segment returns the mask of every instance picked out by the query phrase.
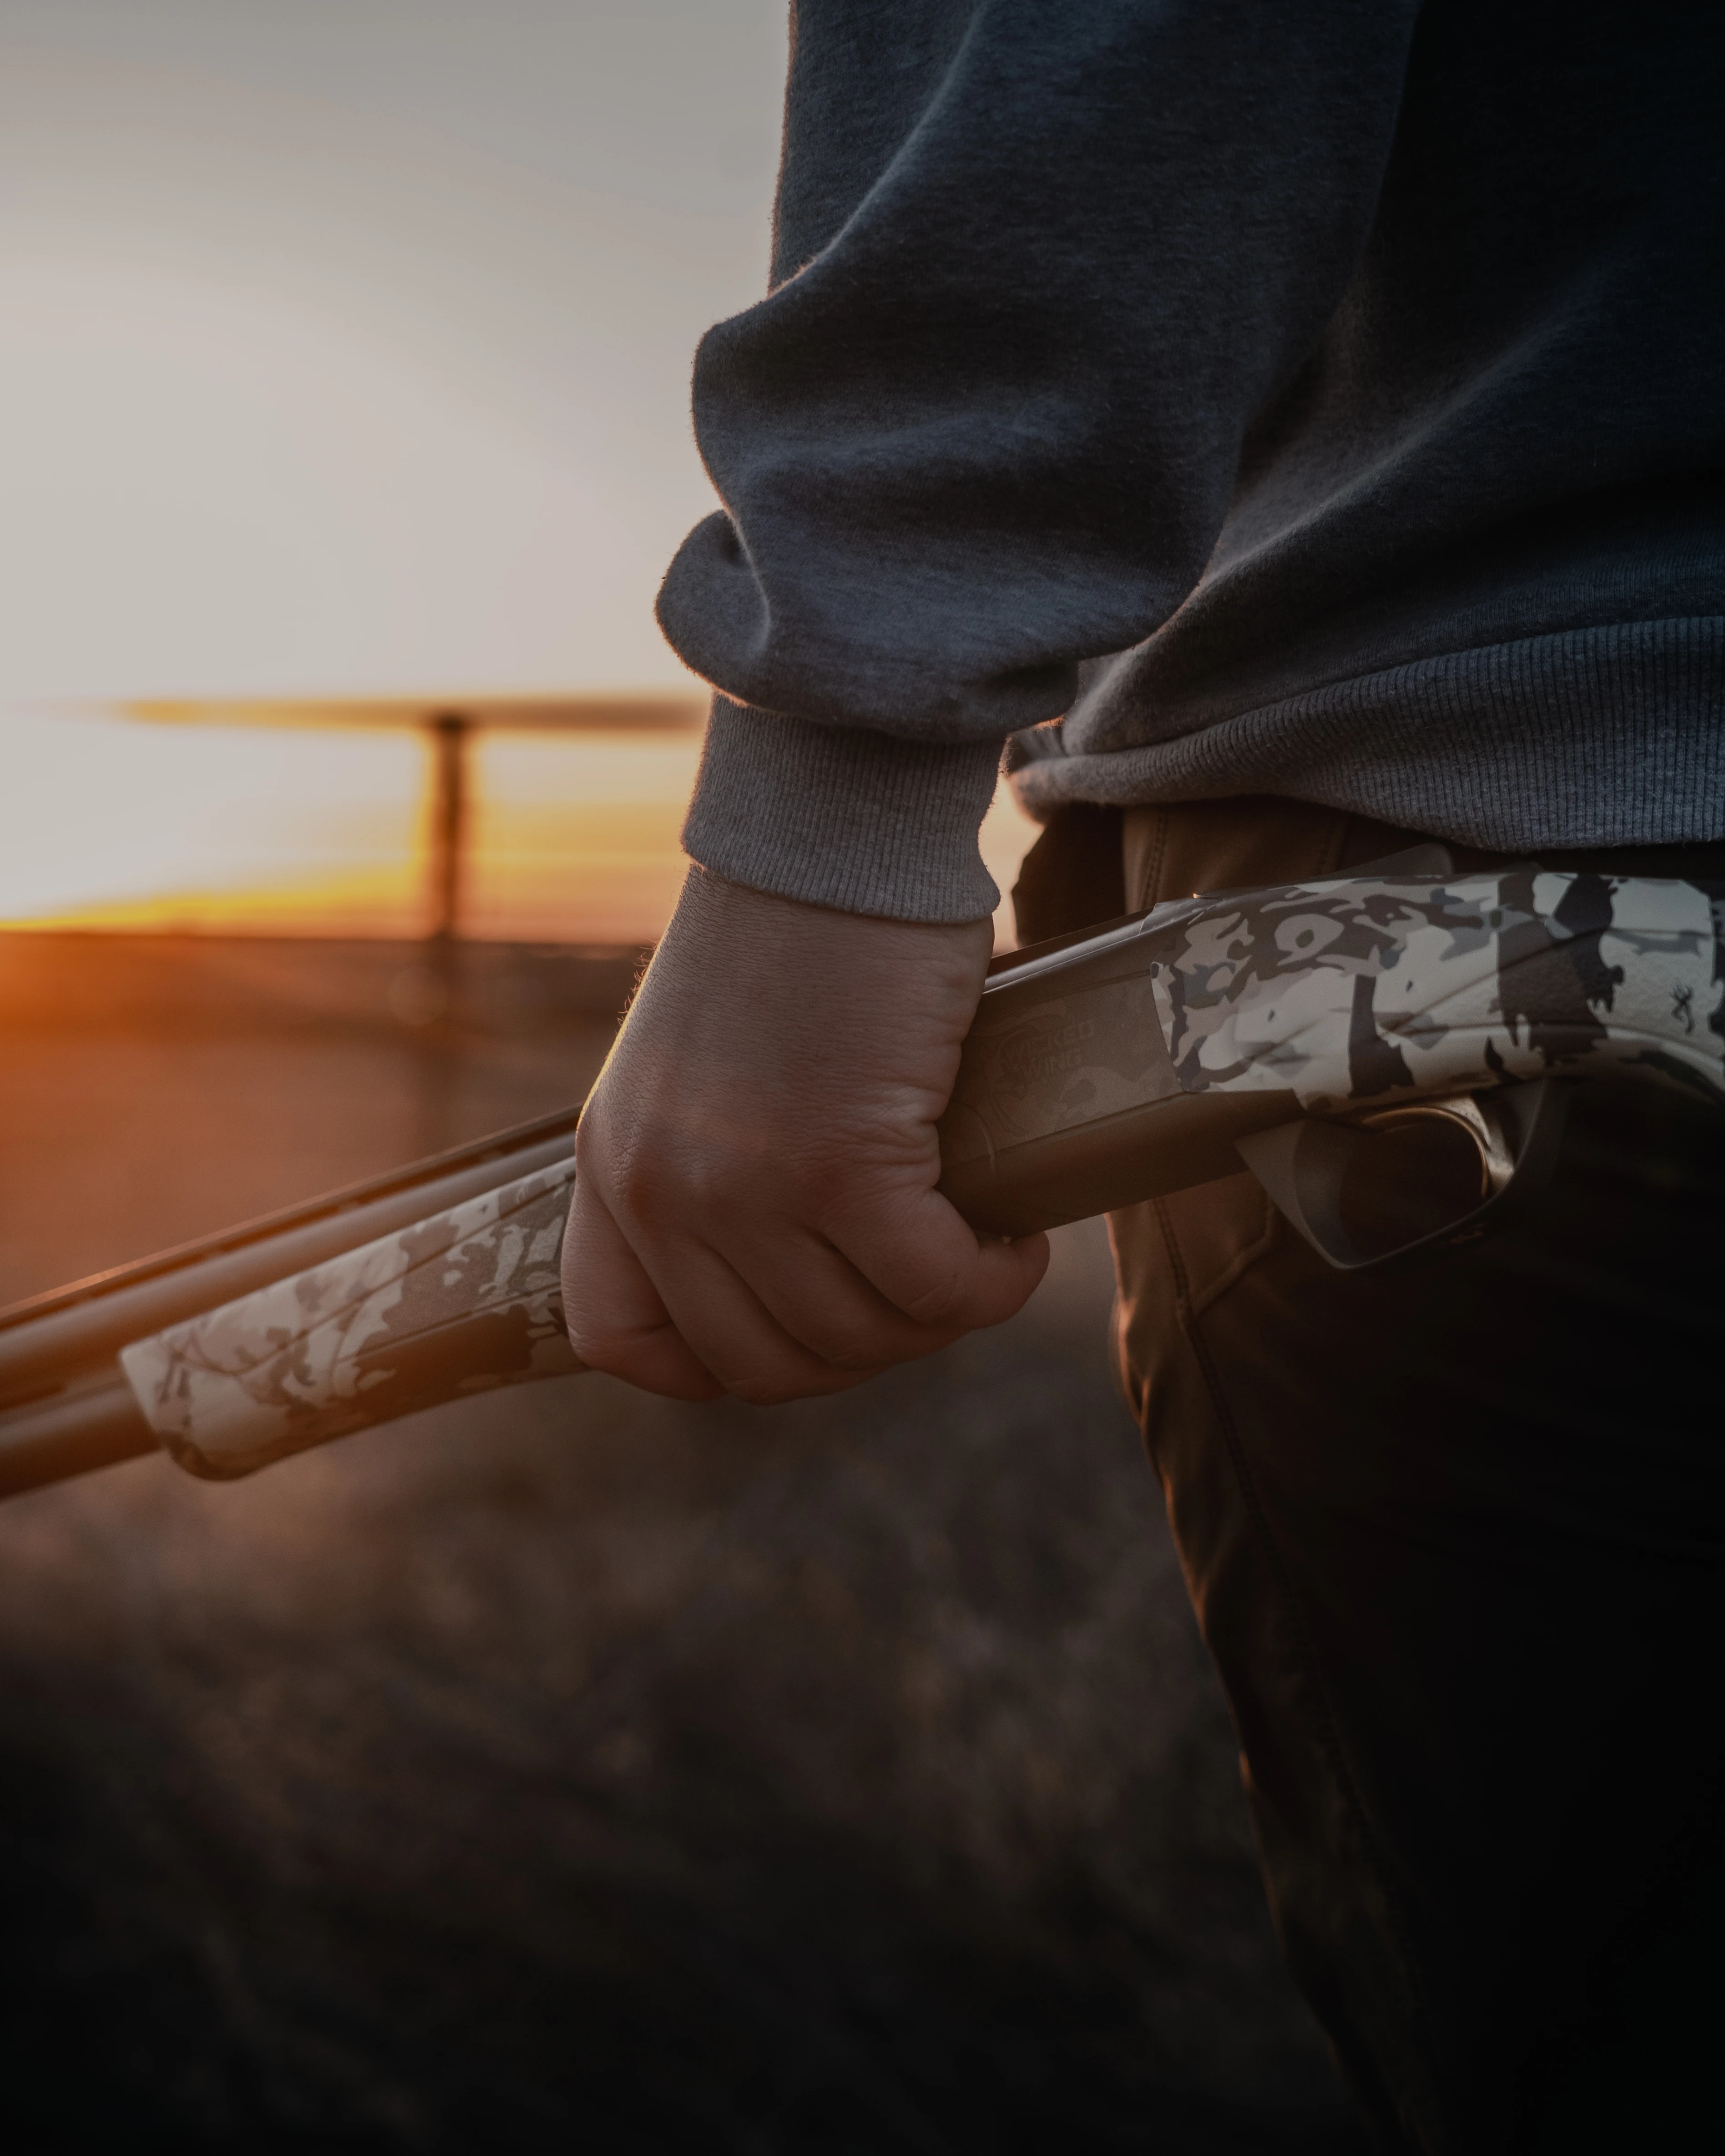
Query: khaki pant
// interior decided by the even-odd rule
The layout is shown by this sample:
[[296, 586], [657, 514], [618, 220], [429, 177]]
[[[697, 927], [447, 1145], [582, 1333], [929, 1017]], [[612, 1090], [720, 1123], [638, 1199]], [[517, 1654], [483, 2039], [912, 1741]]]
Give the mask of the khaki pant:
[[[1551, 1193], [1524, 1229], [1389, 1276], [1335, 1274], [1291, 1233], [1245, 1173], [1115, 1214], [1117, 1369], [1163, 1487], [1195, 1608], [1233, 1707], [1271, 1898], [1289, 1957], [1383, 2148], [1455, 2155], [1681, 2145], [1691, 2104], [1707, 2112], [1721, 1987], [1713, 1928], [1722, 1924], [1720, 1555], [1725, 1545], [1720, 1232], [1725, 1223], [1725, 1116], [1644, 1086], [1594, 1087], [1578, 1101]], [[1395, 851], [1416, 836], [1296, 803], [1257, 801], [1129, 811], [1124, 827], [1127, 904], [1313, 876]]]

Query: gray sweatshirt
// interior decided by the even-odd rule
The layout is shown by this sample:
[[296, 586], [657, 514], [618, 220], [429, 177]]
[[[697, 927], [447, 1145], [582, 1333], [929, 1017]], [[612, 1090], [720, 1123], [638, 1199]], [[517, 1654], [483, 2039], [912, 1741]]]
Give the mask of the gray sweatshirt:
[[937, 921], [980, 917], [995, 901], [974, 838], [1002, 756], [1029, 807], [1282, 793], [1492, 848], [1676, 841], [1725, 836], [1725, 11], [1711, 0], [798, 0], [770, 295], [703, 340], [694, 373], [697, 437], [723, 504], [678, 552], [660, 598], [670, 643], [719, 692], [685, 843], [697, 862], [752, 887], [847, 910]]

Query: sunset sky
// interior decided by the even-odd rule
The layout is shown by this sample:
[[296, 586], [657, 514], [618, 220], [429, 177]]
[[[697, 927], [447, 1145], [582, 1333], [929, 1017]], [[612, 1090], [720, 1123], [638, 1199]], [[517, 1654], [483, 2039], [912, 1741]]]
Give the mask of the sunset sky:
[[[784, 0], [46, 0], [0, 2], [0, 918], [413, 929], [421, 759], [408, 739], [138, 729], [102, 711], [105, 702], [150, 696], [417, 694], [685, 686], [651, 620], [653, 592], [681, 534], [712, 502], [687, 423], [688, 363], [701, 330], [762, 290], [784, 59]], [[674, 839], [695, 743], [495, 740], [482, 755], [477, 927], [484, 932], [603, 937], [652, 932], [678, 875]], [[990, 833], [996, 854], [1023, 843], [1009, 814]]]

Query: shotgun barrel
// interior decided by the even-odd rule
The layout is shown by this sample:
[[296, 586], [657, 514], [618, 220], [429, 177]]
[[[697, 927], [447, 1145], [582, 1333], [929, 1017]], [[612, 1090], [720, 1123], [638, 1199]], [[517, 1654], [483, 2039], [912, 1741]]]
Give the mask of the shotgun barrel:
[[352, 1250], [523, 1174], [570, 1158], [578, 1105], [244, 1224], [49, 1291], [0, 1311], [0, 1497], [151, 1451], [158, 1442], [119, 1363], [121, 1348]]

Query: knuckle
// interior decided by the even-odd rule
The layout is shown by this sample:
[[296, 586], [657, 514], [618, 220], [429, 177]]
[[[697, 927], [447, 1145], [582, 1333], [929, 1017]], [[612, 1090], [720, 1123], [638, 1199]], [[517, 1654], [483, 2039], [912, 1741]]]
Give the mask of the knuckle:
[[655, 1236], [695, 1222], [723, 1220], [761, 1207], [759, 1180], [737, 1171], [733, 1163], [669, 1143], [633, 1147], [608, 1159], [604, 1172], [608, 1195], [615, 1212], [638, 1230]]
[[895, 1358], [889, 1356], [883, 1358], [879, 1342], [866, 1349], [860, 1346], [848, 1349], [836, 1349], [822, 1358], [834, 1370], [860, 1380], [870, 1376]]
[[590, 1370], [618, 1378], [640, 1390], [675, 1399], [694, 1400], [714, 1398], [721, 1389], [688, 1357], [669, 1350], [664, 1337], [640, 1332], [621, 1333], [603, 1332], [583, 1338], [572, 1332], [571, 1338], [576, 1354]]
[[818, 1317], [798, 1328], [804, 1348], [820, 1363], [838, 1370], [863, 1373], [882, 1366], [883, 1342], [877, 1337], [869, 1337], [855, 1327], [824, 1322]]
[[900, 1305], [911, 1322], [927, 1327], [942, 1328], [962, 1323], [966, 1285], [954, 1275], [918, 1289]]
[[572, 1322], [567, 1330], [572, 1352], [589, 1368], [612, 1374], [621, 1374], [623, 1366], [630, 1361], [639, 1344], [599, 1327], [588, 1327]]
[[623, 1147], [603, 1098], [596, 1092], [588, 1101], [579, 1118], [574, 1135], [573, 1152], [578, 1178], [603, 1179], [614, 1166]]
[[859, 1383], [900, 1361], [914, 1358], [940, 1342], [935, 1340], [917, 1338], [906, 1327], [896, 1327], [869, 1337], [839, 1344], [823, 1358], [831, 1368]]

